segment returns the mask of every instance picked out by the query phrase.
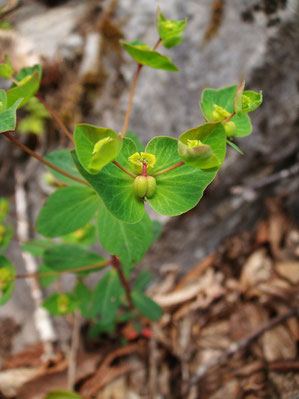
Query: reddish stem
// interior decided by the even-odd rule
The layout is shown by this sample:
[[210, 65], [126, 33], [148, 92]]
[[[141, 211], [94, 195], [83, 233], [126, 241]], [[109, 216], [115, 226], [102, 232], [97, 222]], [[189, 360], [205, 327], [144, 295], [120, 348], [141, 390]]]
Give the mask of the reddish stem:
[[147, 177], [147, 164], [145, 163], [143, 163], [143, 171], [142, 176]]
[[136, 178], [136, 175], [129, 171], [116, 161], [113, 161], [113, 164], [117, 166], [119, 168], [124, 172], [133, 178]]
[[56, 113], [49, 105], [40, 95], [41, 94], [37, 93], [35, 95], [38, 99], [44, 106], [48, 111], [56, 123], [60, 128], [63, 132], [69, 139], [72, 143], [74, 146], [75, 144], [75, 143], [72, 135], [65, 125]]
[[127, 300], [131, 310], [135, 311], [135, 307], [131, 296], [131, 289], [129, 284], [125, 277], [125, 276], [121, 268], [120, 261], [118, 257], [113, 255], [111, 259], [111, 264], [117, 272], [121, 283], [125, 290]]
[[182, 161], [178, 163], [162, 170], [158, 172], [152, 174], [152, 176], [156, 176], [161, 175], [174, 169], [185, 164], [184, 161]]

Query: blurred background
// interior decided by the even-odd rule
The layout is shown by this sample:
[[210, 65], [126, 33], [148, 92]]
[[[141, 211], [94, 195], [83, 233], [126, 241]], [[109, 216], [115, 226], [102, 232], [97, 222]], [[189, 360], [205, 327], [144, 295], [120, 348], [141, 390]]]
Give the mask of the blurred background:
[[[183, 397], [178, 385], [187, 381], [191, 373], [221, 354], [229, 345], [264, 321], [298, 304], [299, 262], [299, 158], [298, 154], [299, 142], [299, 2], [295, 0], [84, 0], [47, 0], [0, 1], [0, 57], [8, 54], [15, 70], [41, 62], [44, 72], [40, 92], [71, 130], [76, 123], [84, 122], [120, 131], [125, 113], [135, 64], [119, 45], [119, 39], [131, 40], [140, 39], [153, 47], [157, 40], [155, 17], [158, 4], [168, 19], [189, 19], [184, 39], [180, 47], [164, 51], [180, 69], [176, 74], [143, 67], [135, 96], [128, 130], [138, 134], [144, 144], [156, 135], [166, 135], [178, 138], [181, 133], [203, 122], [199, 104], [202, 90], [207, 87], [218, 88], [239, 83], [245, 78], [247, 90], [263, 91], [263, 105], [252, 115], [253, 135], [235, 142], [244, 152], [243, 157], [230, 147], [223, 167], [197, 207], [184, 215], [170, 219], [156, 215], [151, 215], [163, 224], [163, 233], [141, 263], [140, 268], [149, 268], [154, 273], [157, 286], [151, 293], [156, 297], [172, 292], [180, 280], [186, 289], [201, 277], [205, 287], [193, 297], [174, 304], [161, 301], [171, 322], [161, 322], [155, 352], [165, 368], [165, 384], [152, 374], [148, 391], [153, 395], [136, 397]], [[265, 363], [296, 360], [299, 335], [298, 319], [293, 318], [293, 323], [282, 325], [278, 331], [246, 352], [242, 352], [222, 370], [212, 373], [203, 386], [197, 385], [192, 397], [213, 398], [261, 398], [295, 398], [299, 385], [298, 366], [288, 369], [288, 378], [283, 379], [280, 370], [269, 371]], [[16, 194], [25, 199], [25, 211], [28, 224], [28, 239], [33, 237], [35, 219], [47, 195], [51, 192], [44, 179], [45, 169], [0, 136], [0, 196], [8, 198], [11, 204], [10, 222], [17, 231], [19, 211], [15, 207]], [[33, 318], [32, 289], [20, 281], [11, 302], [0, 310], [0, 354], [7, 355], [39, 340]], [[40, 154], [69, 146], [39, 103], [34, 101], [19, 112], [18, 136], [20, 140]], [[6, 252], [22, 271], [25, 265], [16, 233]], [[241, 377], [233, 371], [247, 363], [251, 364], [257, 380], [248, 381], [248, 373]], [[57, 334], [62, 343], [70, 336], [68, 328], [58, 325]], [[126, 380], [127, 387], [141, 395], [140, 391]], [[156, 361], [151, 371], [160, 369]], [[1, 87], [6, 88], [7, 82], [1, 79]], [[169, 285], [167, 289], [160, 289], [165, 282]], [[165, 344], [171, 335], [170, 348]]]

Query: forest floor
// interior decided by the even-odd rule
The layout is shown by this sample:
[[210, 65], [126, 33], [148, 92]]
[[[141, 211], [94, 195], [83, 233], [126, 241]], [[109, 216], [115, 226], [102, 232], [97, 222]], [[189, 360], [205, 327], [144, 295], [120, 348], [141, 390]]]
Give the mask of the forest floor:
[[[153, 323], [143, 320], [144, 328], [138, 336], [131, 324], [121, 325], [113, 336], [102, 336], [92, 341], [86, 340], [86, 326], [81, 324], [79, 354], [71, 366], [76, 365], [75, 390], [85, 398], [189, 398], [215, 399], [220, 398], [238, 399], [271, 398], [294, 399], [299, 393], [299, 364], [298, 360], [299, 322], [298, 315], [299, 285], [299, 231], [284, 213], [280, 200], [268, 200], [268, 216], [255, 229], [227, 239], [216, 253], [209, 255], [182, 276], [180, 272], [184, 265], [166, 264], [161, 268], [160, 283], [150, 287], [149, 294], [163, 307], [164, 313], [160, 321]], [[3, 398], [33, 399], [44, 398], [48, 390], [67, 389], [69, 363], [64, 349], [59, 342], [52, 348], [52, 359], [45, 359], [43, 344], [37, 343], [18, 353], [10, 354], [11, 341], [18, 330], [10, 318], [0, 327], [0, 350], [5, 356], [0, 373], [0, 390]], [[67, 320], [71, 327], [73, 320]]]

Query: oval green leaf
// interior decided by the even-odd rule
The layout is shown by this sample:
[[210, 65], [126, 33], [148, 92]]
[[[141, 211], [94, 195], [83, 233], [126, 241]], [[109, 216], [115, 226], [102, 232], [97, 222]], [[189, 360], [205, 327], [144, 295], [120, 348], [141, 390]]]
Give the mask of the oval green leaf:
[[92, 317], [100, 318], [101, 324], [108, 324], [112, 322], [115, 318], [117, 310], [119, 306], [122, 290], [116, 270], [110, 270], [100, 281], [96, 286], [93, 292], [92, 299], [92, 306], [91, 313]]
[[39, 213], [36, 225], [36, 228], [39, 233], [50, 238], [62, 236], [75, 231], [84, 226], [92, 219], [100, 204], [99, 199], [94, 190], [88, 187], [70, 186], [58, 190], [48, 197], [44, 206]]
[[100, 172], [103, 167], [117, 158], [122, 148], [122, 137], [112, 130], [107, 128], [97, 127], [87, 124], [80, 124], [75, 126], [74, 137], [78, 158], [82, 166], [91, 174], [96, 174]]
[[19, 105], [22, 101], [22, 98], [18, 98], [15, 103], [5, 110], [0, 114], [0, 133], [6, 132], [9, 131], [14, 131], [16, 127], [16, 123], [17, 119], [16, 112]]
[[147, 213], [145, 211], [143, 218], [138, 223], [132, 224], [124, 223], [117, 219], [102, 205], [98, 213], [97, 220], [98, 237], [102, 245], [107, 252], [114, 255], [120, 256], [121, 263], [127, 266], [132, 267], [140, 261], [152, 243], [153, 231], [152, 223]]
[[[70, 173], [76, 177], [81, 178], [81, 176], [76, 167], [73, 161], [69, 150], [65, 149], [61, 149], [50, 152], [44, 158], [66, 172]], [[52, 175], [58, 180], [66, 184], [71, 185], [77, 185], [82, 186], [82, 183], [76, 181], [67, 177], [56, 171], [51, 168], [47, 168]]]
[[156, 51], [152, 50], [144, 43], [138, 40], [129, 43], [123, 40], [119, 40], [121, 44], [130, 55], [137, 63], [151, 67], [156, 69], [160, 69], [174, 72], [178, 72], [178, 68], [171, 62], [171, 59], [161, 54]]
[[38, 90], [40, 85], [41, 77], [42, 73], [40, 65], [36, 65], [32, 67], [24, 68], [20, 71], [16, 77], [16, 80], [20, 82], [19, 85], [12, 84], [14, 85], [7, 92], [7, 106], [10, 107], [20, 98], [24, 98], [19, 106], [20, 107], [26, 104], [30, 99]]
[[148, 319], [154, 321], [158, 321], [161, 317], [163, 312], [161, 307], [155, 302], [150, 298], [145, 295], [141, 292], [135, 289], [132, 293], [132, 298], [133, 302], [136, 307], [141, 313], [143, 315]]
[[[61, 244], [48, 249], [44, 252], [43, 259], [45, 265], [54, 271], [60, 272], [63, 271], [68, 270], [72, 273], [72, 269], [84, 267], [95, 266], [100, 263], [105, 259], [96, 253], [75, 245]], [[88, 273], [96, 271], [104, 266], [99, 266], [89, 270], [77, 272], [79, 274], [83, 275], [87, 275]]]
[[[195, 206], [199, 201], [203, 194], [204, 189], [212, 182], [217, 172], [213, 170], [204, 171], [185, 165], [183, 165], [161, 175], [155, 176], [157, 185], [155, 193], [148, 201], [150, 205], [157, 213], [170, 216], [175, 216], [186, 212]], [[156, 163], [151, 173], [153, 175], [158, 172], [176, 164], [182, 161], [177, 150], [178, 140], [170, 137], [154, 137], [148, 144], [146, 148], [146, 152], [156, 155]]]

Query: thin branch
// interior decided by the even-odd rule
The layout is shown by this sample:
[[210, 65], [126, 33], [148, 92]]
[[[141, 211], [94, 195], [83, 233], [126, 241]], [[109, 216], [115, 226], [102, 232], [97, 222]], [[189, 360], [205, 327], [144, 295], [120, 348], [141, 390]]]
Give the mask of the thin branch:
[[86, 181], [82, 179], [72, 175], [65, 171], [64, 171], [48, 161], [33, 151], [25, 145], [18, 140], [12, 135], [8, 132], [1, 133], [20, 148], [26, 152], [31, 156], [35, 158], [42, 163], [61, 174], [71, 179], [81, 183], [89, 186], [89, 185]]
[[235, 110], [231, 115], [226, 118], [225, 119], [223, 122], [226, 123], [230, 121], [235, 115], [236, 115]]
[[126, 113], [125, 118], [123, 123], [122, 132], [122, 137], [125, 137], [127, 129], [131, 111], [133, 100], [134, 95], [138, 78], [138, 77], [143, 66], [144, 65], [138, 64], [137, 65], [136, 71], [135, 73], [132, 84], [129, 97]]
[[184, 165], [184, 161], [182, 161], [178, 163], [162, 170], [158, 172], [152, 174], [152, 176], [156, 176], [161, 175], [174, 169], [180, 166]]
[[186, 391], [193, 385], [197, 384], [213, 367], [218, 366], [224, 363], [229, 358], [246, 347], [250, 344], [257, 339], [267, 331], [275, 327], [289, 318], [298, 314], [298, 309], [291, 309], [286, 312], [275, 317], [267, 322], [263, 324], [257, 329], [250, 334], [236, 342], [232, 343], [224, 353], [220, 357], [209, 362], [199, 367], [196, 372], [189, 381]]
[[71, 348], [70, 349], [68, 365], [68, 377], [67, 375], [68, 383], [68, 388], [71, 392], [74, 388], [76, 376], [76, 365], [77, 355], [79, 347], [80, 341], [80, 314], [78, 310], [75, 310], [73, 317], [72, 334]]
[[74, 146], [75, 144], [73, 137], [71, 133], [67, 128], [63, 122], [56, 113], [45, 100], [43, 97], [41, 97], [39, 93], [36, 93], [35, 96], [44, 106], [48, 111], [56, 123], [60, 128], [63, 133], [67, 136], [72, 143]]
[[131, 289], [128, 282], [125, 277], [123, 272], [121, 268], [119, 258], [116, 256], [112, 256], [112, 260], [111, 263], [113, 267], [114, 267], [118, 274], [120, 281], [122, 285], [125, 290], [127, 300], [130, 307], [133, 311], [135, 310], [135, 306], [132, 299], [131, 294]]
[[[131, 111], [134, 96], [137, 82], [140, 72], [143, 66], [142, 64], [137, 64], [137, 66], [135, 74], [133, 79], [129, 97], [126, 113], [122, 129], [122, 137], [125, 137], [127, 129]], [[160, 38], [155, 45], [152, 50], [156, 50], [158, 46], [163, 42]]]
[[113, 161], [113, 165], [114, 164], [124, 172], [133, 178], [136, 178], [136, 175], [133, 173], [129, 171], [116, 161]]
[[37, 273], [19, 274], [15, 277], [20, 279], [33, 278], [40, 278], [56, 276], [66, 273], [73, 273], [82, 271], [86, 271], [96, 269], [100, 267], [105, 267], [111, 263], [111, 261], [109, 260], [104, 260], [106, 261], [99, 262], [95, 264], [87, 266], [83, 266], [75, 268], [59, 271], [48, 272], [42, 273]]

